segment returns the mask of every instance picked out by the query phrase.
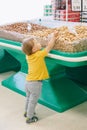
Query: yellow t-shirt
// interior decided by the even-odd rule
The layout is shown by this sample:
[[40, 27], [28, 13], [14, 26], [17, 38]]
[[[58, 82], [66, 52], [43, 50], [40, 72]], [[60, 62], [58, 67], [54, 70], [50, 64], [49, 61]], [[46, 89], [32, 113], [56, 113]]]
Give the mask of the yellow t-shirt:
[[33, 80], [31, 81], [36, 80], [43, 80], [49, 78], [48, 70], [47, 69], [44, 58], [46, 57], [48, 53], [47, 53], [46, 49], [45, 49], [38, 51], [35, 53], [31, 55], [27, 56], [26, 57], [28, 65], [28, 69], [29, 67], [28, 72], [26, 79], [28, 81], [29, 81]]

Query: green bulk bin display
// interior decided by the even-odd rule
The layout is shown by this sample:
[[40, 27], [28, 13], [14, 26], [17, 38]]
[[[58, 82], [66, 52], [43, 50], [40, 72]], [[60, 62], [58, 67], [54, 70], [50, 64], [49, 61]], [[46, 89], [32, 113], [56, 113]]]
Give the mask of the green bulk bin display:
[[[43, 81], [42, 94], [41, 94], [38, 102], [58, 112], [63, 112], [83, 102], [87, 100], [87, 90], [85, 89], [84, 88], [84, 83], [87, 88], [87, 84], [86, 76], [87, 78], [87, 73], [85, 73], [85, 68], [87, 72], [87, 51], [76, 53], [66, 53], [53, 50], [49, 53], [49, 56], [45, 59], [48, 69], [51, 78], [49, 80], [45, 80]], [[21, 44], [22, 43], [13, 41], [0, 38], [1, 51], [0, 55], [0, 61], [6, 56], [4, 52], [5, 51], [17, 60], [21, 65], [20, 69], [16, 74], [12, 75], [6, 79], [2, 81], [2, 85], [5, 87], [10, 89], [24, 96], [25, 96], [25, 88], [24, 90], [25, 83], [25, 79], [27, 71], [27, 65], [25, 57], [21, 50]], [[79, 77], [77, 76], [81, 73], [82, 75], [81, 67], [83, 71], [84, 70], [83, 78], [81, 79], [79, 79]], [[73, 74], [71, 71], [71, 69], [79, 71], [79, 73], [76, 72], [76, 74], [74, 73], [75, 80], [74, 78], [73, 80]], [[3, 64], [3, 68], [5, 68], [5, 64]], [[80, 71], [76, 69], [80, 67]], [[68, 60], [68, 58], [70, 59], [71, 57], [71, 61]], [[9, 70], [11, 66], [8, 66]], [[0, 63], [0, 67], [1, 69], [1, 65]], [[78, 81], [77, 83], [76, 80], [78, 80]], [[18, 46], [18, 50], [17, 48]], [[6, 60], [7, 62], [7, 59]], [[15, 62], [14, 63], [15, 65]], [[86, 80], [83, 80], [84, 79]]]

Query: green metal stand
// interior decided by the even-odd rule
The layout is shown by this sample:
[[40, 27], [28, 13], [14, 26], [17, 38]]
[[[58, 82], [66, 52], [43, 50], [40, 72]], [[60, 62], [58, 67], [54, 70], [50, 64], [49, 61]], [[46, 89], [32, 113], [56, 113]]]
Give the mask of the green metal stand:
[[[65, 74], [58, 74], [60, 75], [56, 75], [49, 80], [44, 80], [43, 83], [42, 89], [42, 93], [40, 97], [38, 102], [56, 111], [61, 112], [62, 112], [71, 108], [74, 106], [75, 106], [85, 101], [86, 99], [87, 101], [87, 95], [86, 91], [83, 90], [85, 89], [80, 88], [78, 84], [77, 84], [71, 80], [67, 78]], [[24, 96], [26, 95], [25, 92], [25, 80], [26, 74], [22, 72], [19, 72], [2, 81], [2, 85], [20, 94]]]
[[[43, 81], [42, 92], [41, 94], [38, 102], [56, 111], [61, 112], [62, 112], [71, 108], [87, 100], [87, 93], [86, 89], [85, 89], [81, 87], [85, 85], [83, 83], [83, 85], [79, 83], [74, 81], [74, 80], [76, 80], [71, 78], [72, 73], [69, 73], [69, 67], [74, 68], [79, 67], [83, 67], [87, 65], [87, 61], [81, 62], [68, 62], [60, 59], [60, 60], [47, 57], [45, 60], [46, 60], [46, 62], [50, 76], [50, 78], [49, 80], [45, 80]], [[25, 56], [21, 51], [10, 48], [3, 47], [11, 56], [16, 58], [19, 61], [21, 65], [21, 67], [20, 71], [6, 79], [2, 81], [2, 85], [24, 96], [26, 96], [25, 91], [25, 79], [27, 71], [27, 65], [26, 61]], [[55, 54], [56, 55], [65, 55], [65, 57], [79, 57], [85, 55], [83, 54], [87, 55], [87, 52], [80, 53], [74, 54], [65, 54], [60, 52], [54, 51], [51, 52]], [[10, 42], [1, 39], [2, 43], [7, 42], [7, 44], [10, 44]], [[83, 79], [85, 78], [84, 76], [86, 76], [87, 78], [87, 73], [84, 75], [83, 73]], [[15, 44], [15, 42], [11, 42], [11, 44]], [[1, 60], [3, 56], [3, 51], [2, 53]], [[5, 54], [5, 59], [4, 64], [6, 60], [6, 56]], [[4, 66], [3, 64], [2, 69], [3, 71]], [[66, 72], [66, 70], [67, 66], [68, 68]], [[76, 77], [78, 76], [75, 77], [78, 79], [80, 79]], [[11, 63], [10, 60], [9, 63]], [[84, 82], [83, 80], [81, 81]], [[19, 42], [18, 44], [20, 44]], [[7, 66], [9, 66], [8, 64]], [[11, 65], [10, 66], [11, 68]]]

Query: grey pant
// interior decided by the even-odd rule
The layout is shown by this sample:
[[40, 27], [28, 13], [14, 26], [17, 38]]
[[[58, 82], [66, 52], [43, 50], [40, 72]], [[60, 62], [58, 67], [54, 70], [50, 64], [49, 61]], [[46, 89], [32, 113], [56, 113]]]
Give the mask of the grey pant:
[[32, 118], [34, 116], [35, 108], [39, 98], [41, 91], [42, 85], [42, 81], [30, 81], [28, 82], [27, 80], [25, 87], [26, 95], [26, 99], [25, 112], [27, 112], [27, 117]]

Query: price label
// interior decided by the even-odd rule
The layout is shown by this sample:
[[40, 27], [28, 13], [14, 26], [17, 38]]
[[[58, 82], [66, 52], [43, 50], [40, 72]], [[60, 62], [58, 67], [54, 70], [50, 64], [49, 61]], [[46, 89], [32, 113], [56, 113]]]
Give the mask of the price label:
[[82, 3], [83, 3], [82, 6], [83, 4], [82, 10], [86, 12], [87, 10], [87, 0], [83, 0]]
[[81, 0], [72, 0], [72, 11], [81, 11]]

